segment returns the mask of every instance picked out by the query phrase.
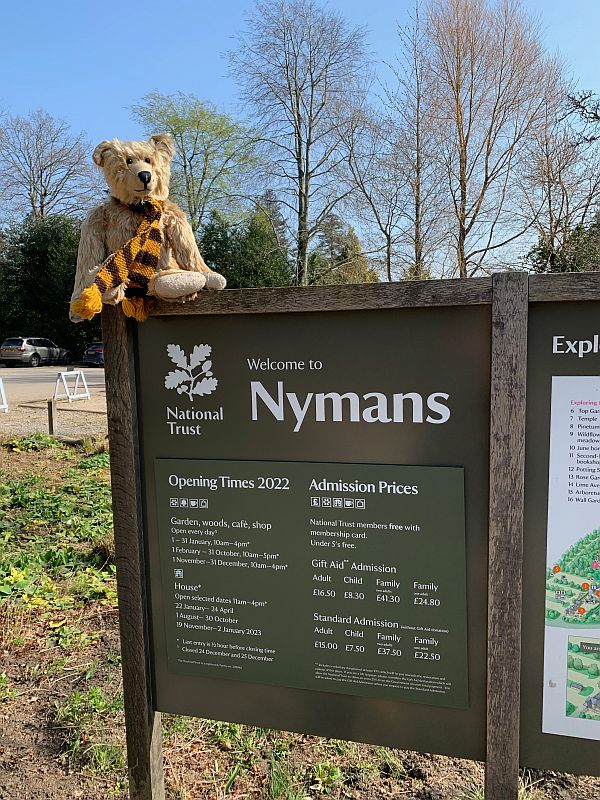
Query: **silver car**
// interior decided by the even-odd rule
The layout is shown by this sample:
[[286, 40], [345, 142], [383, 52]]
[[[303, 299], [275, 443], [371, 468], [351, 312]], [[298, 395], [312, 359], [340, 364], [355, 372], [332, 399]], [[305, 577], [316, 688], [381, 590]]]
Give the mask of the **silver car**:
[[22, 364], [36, 367], [43, 363], [50, 364], [71, 364], [72, 356], [68, 350], [59, 347], [49, 339], [33, 337], [14, 337], [5, 340], [0, 347], [0, 363], [8, 366]]

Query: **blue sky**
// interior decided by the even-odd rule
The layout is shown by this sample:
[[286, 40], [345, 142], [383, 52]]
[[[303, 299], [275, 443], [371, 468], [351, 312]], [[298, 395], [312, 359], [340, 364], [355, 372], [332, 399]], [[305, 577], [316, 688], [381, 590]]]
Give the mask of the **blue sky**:
[[[235, 44], [232, 36], [243, 27], [245, 11], [253, 6], [251, 0], [145, 0], [135, 3], [112, 0], [89, 4], [86, 0], [24, 0], [3, 6], [0, 39], [0, 110], [21, 115], [40, 107], [68, 122], [76, 132], [85, 131], [92, 145], [105, 138], [137, 138], [142, 132], [130, 118], [128, 107], [152, 89], [165, 94], [182, 91], [216, 103], [219, 109], [236, 114], [241, 111], [237, 104], [237, 89], [222, 55]], [[600, 91], [600, 58], [596, 55], [600, 16], [599, 0], [523, 0], [525, 8], [539, 17], [548, 50], [561, 53], [581, 87]], [[395, 53], [397, 23], [405, 23], [414, 0], [331, 0], [330, 7], [340, 10], [351, 23], [368, 26], [371, 51], [378, 60], [392, 61]]]

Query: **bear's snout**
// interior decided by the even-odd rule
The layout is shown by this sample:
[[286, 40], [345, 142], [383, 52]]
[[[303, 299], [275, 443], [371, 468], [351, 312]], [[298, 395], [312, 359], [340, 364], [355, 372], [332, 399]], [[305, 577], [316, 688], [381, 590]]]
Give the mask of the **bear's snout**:
[[142, 182], [144, 184], [144, 188], [147, 188], [147, 186], [151, 180], [152, 176], [150, 172], [145, 170], [143, 171], [138, 172], [138, 177]]

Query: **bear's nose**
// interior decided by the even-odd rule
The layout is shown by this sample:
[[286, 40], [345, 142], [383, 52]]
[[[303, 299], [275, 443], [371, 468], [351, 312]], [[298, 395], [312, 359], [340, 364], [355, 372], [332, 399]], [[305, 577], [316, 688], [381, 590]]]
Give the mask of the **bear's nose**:
[[150, 172], [148, 171], [140, 171], [138, 174], [139, 179], [143, 182], [145, 188], [146, 188], [152, 177]]

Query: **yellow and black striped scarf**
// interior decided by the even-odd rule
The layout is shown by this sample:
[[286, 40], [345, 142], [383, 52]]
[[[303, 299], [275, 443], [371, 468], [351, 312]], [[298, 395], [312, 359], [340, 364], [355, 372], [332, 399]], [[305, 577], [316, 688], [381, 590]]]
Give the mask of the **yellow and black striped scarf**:
[[[102, 296], [107, 289], [114, 288], [127, 281], [129, 288], [147, 289], [148, 283], [158, 268], [162, 236], [160, 225], [164, 202], [152, 199], [144, 202], [142, 206], [143, 216], [135, 236], [105, 260], [96, 276], [94, 283], [82, 292], [81, 296], [71, 303], [72, 311], [84, 319], [90, 319], [102, 310]], [[147, 318], [150, 308], [150, 302], [142, 297], [125, 297], [121, 304], [123, 312], [141, 322]]]

